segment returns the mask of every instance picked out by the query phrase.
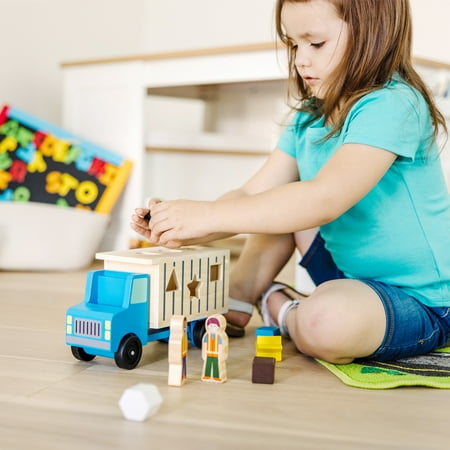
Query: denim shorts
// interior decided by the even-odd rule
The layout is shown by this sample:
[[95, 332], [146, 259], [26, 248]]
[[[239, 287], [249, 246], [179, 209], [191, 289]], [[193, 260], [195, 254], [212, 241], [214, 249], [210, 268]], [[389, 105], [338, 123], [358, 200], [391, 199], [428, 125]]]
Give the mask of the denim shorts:
[[[415, 298], [406, 293], [400, 288], [374, 280], [362, 279], [358, 281], [365, 283], [377, 293], [385, 309], [386, 315], [386, 332], [381, 346], [371, 355], [365, 359], [375, 359], [381, 361], [388, 361], [431, 352], [438, 348], [446, 346], [450, 336], [450, 307], [428, 307]], [[300, 262], [301, 266], [305, 268], [316, 285], [331, 280], [346, 278], [344, 274], [338, 269], [329, 252], [325, 247], [323, 238], [318, 234], [309, 249]]]

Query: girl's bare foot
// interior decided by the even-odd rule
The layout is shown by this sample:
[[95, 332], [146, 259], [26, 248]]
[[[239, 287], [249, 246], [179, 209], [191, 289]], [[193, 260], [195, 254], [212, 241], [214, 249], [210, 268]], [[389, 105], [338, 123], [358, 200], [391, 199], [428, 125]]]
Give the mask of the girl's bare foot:
[[228, 322], [239, 327], [245, 327], [248, 323], [250, 321], [251, 315], [238, 311], [231, 310], [224, 314], [224, 315]]

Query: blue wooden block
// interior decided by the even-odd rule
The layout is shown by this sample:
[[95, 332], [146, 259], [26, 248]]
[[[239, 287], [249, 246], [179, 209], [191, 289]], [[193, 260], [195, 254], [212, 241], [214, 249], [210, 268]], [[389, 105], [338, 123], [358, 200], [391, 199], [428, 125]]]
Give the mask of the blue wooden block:
[[278, 327], [265, 326], [257, 328], [255, 332], [256, 336], [279, 336], [281, 335], [280, 328]]

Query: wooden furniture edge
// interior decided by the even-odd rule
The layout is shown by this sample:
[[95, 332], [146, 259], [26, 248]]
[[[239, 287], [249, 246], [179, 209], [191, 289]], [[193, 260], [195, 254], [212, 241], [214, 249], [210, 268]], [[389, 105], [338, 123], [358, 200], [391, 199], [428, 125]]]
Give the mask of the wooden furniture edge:
[[255, 150], [239, 150], [211, 149], [190, 148], [178, 147], [163, 147], [147, 146], [146, 149], [147, 152], [156, 153], [179, 153], [196, 154], [215, 155], [238, 156], [268, 156], [270, 153], [270, 151]]
[[239, 45], [206, 48], [198, 49], [182, 50], [157, 53], [106, 58], [97, 59], [66, 62], [61, 63], [61, 67], [66, 67], [112, 63], [117, 63], [135, 61], [146, 61], [193, 57], [237, 53], [270, 50], [274, 50], [278, 47], [276, 42], [265, 42], [263, 43], [258, 43]]
[[450, 69], [450, 63], [447, 63], [439, 61], [429, 59], [420, 57], [413, 57], [413, 62], [418, 65], [422, 65], [431, 67], [436, 68], [446, 69]]
[[[271, 42], [251, 43], [247, 44], [205, 48], [184, 50], [176, 50], [166, 52], [116, 57], [105, 58], [64, 62], [60, 63], [62, 68], [68, 67], [89, 65], [106, 64], [136, 61], [144, 61], [161, 60], [177, 58], [184, 58], [202, 56], [236, 53], [271, 50], [275, 50], [285, 46], [280, 42], [273, 41]], [[436, 68], [450, 69], [450, 63], [435, 60], [421, 57], [413, 57], [413, 62], [419, 65], [423, 65]]]

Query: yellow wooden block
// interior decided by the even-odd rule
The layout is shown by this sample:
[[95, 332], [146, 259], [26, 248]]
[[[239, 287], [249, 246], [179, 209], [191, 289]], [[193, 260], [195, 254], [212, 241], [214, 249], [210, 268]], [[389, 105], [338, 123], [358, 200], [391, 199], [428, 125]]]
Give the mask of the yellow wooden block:
[[257, 336], [256, 341], [256, 356], [265, 357], [273, 357], [278, 362], [282, 360], [282, 336]]

